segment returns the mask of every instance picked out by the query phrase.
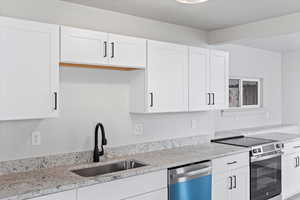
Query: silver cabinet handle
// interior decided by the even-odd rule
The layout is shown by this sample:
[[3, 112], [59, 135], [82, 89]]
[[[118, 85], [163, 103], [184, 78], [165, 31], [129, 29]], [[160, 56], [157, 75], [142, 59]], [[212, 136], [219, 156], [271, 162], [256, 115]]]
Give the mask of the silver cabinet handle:
[[104, 44], [104, 55], [103, 56], [104, 58], [107, 57], [107, 41], [105, 41]]
[[58, 103], [57, 99], [58, 97], [57, 92], [54, 92], [54, 110], [57, 110], [58, 108]]
[[297, 155], [296, 166], [297, 167], [299, 167], [300, 165], [300, 157], [298, 156]]
[[154, 103], [153, 105], [153, 92], [150, 92], [150, 107], [153, 107]]
[[227, 165], [230, 165], [238, 163], [236, 162], [238, 161], [235, 161], [227, 163]]
[[237, 176], [234, 175], [233, 177], [234, 181], [234, 186], [233, 187], [234, 189], [237, 188]]
[[300, 146], [295, 146], [292, 148], [296, 149], [300, 148]]
[[230, 183], [229, 186], [229, 190], [232, 190], [233, 188], [233, 177], [231, 175], [229, 178]]
[[111, 46], [112, 50], [111, 54], [111, 58], [114, 58], [115, 56], [115, 46], [114, 42], [111, 42]]
[[208, 105], [211, 105], [211, 93], [208, 93], [208, 96], [209, 100]]
[[215, 105], [215, 93], [212, 93], [213, 98], [213, 102], [212, 105]]

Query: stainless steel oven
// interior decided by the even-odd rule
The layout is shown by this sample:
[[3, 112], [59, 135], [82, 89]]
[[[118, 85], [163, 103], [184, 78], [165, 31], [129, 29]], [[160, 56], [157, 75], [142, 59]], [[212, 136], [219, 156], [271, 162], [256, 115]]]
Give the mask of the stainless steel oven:
[[[274, 145], [268, 145], [257, 147], [253, 147], [252, 150], [250, 162], [250, 179], [251, 177], [250, 185], [251, 183], [250, 192], [250, 200], [266, 200], [281, 194], [281, 156], [282, 154], [280, 144]], [[261, 148], [270, 148], [270, 151], [265, 150], [265, 151]], [[268, 153], [258, 153], [260, 152], [266, 152]]]
[[267, 200], [272, 198], [281, 194], [281, 159], [283, 144], [275, 141], [266, 139], [251, 137], [239, 136], [235, 136], [237, 137], [224, 138], [213, 140], [211, 141], [218, 143], [251, 148], [250, 155], [250, 200]]

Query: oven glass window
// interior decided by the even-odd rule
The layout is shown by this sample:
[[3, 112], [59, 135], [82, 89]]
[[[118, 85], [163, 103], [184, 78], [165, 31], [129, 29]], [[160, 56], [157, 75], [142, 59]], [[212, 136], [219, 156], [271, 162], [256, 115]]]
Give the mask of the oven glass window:
[[268, 159], [254, 162], [251, 162], [251, 200], [266, 200], [278, 195], [281, 193], [281, 156], [276, 157]]

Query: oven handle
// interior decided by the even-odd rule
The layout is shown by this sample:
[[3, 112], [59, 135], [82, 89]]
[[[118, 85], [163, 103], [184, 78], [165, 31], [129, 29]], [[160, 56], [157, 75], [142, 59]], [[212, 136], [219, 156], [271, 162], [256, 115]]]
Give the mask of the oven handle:
[[254, 157], [251, 157], [251, 163], [260, 161], [269, 159], [281, 156], [282, 155], [283, 155], [282, 151], [281, 153], [277, 153], [272, 155], [264, 156], [258, 158]]

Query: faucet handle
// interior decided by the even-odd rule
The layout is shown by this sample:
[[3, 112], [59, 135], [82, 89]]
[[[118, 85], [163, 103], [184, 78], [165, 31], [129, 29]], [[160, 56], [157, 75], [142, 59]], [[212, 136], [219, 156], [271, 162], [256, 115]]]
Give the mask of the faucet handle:
[[103, 138], [103, 144], [101, 145], [107, 145], [107, 139], [105, 138]]

